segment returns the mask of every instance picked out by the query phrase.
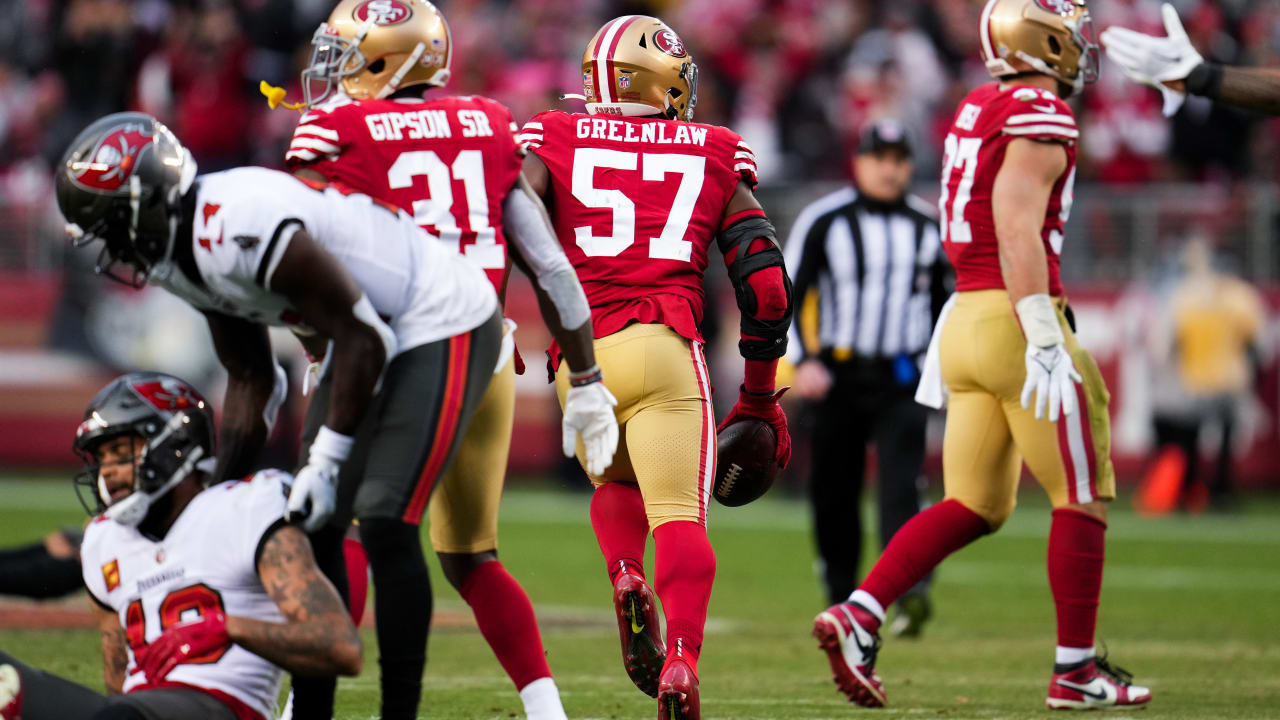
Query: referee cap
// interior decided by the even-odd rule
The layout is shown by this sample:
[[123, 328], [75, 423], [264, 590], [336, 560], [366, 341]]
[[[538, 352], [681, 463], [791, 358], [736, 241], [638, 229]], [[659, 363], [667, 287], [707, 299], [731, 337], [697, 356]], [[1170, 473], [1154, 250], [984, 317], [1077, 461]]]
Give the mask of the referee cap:
[[862, 133], [857, 150], [858, 154], [876, 153], [882, 150], [891, 149], [897, 150], [907, 157], [911, 157], [912, 151], [905, 128], [897, 121], [891, 118], [882, 118], [874, 121], [865, 127]]

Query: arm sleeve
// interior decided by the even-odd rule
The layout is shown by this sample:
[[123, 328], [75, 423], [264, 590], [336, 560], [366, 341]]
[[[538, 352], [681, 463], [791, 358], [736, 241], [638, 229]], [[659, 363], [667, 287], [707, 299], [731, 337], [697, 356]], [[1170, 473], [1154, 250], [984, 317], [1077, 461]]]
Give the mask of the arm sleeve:
[[118, 564], [114, 567], [101, 563], [98, 551], [101, 536], [98, 528], [92, 527], [99, 521], [95, 519], [86, 530], [85, 537], [80, 549], [81, 568], [83, 582], [92, 601], [99, 606], [107, 610], [114, 610], [106, 601], [108, 595], [107, 586], [107, 576], [114, 573], [114, 582], [119, 583], [119, 573]]
[[758, 165], [754, 153], [748, 144], [737, 136], [732, 168], [738, 175], [741, 181], [745, 183], [753, 190], [758, 186]]
[[535, 199], [518, 185], [508, 193], [503, 204], [504, 222], [508, 240], [515, 246], [534, 274], [536, 282], [548, 295], [557, 309], [561, 324], [567, 330], [577, 329], [590, 319], [590, 307], [573, 268], [553, 233], [543, 210]]
[[545, 133], [544, 125], [548, 115], [544, 112], [536, 115], [524, 124], [516, 136], [516, 142], [524, 152], [535, 150], [542, 146]]
[[[257, 561], [260, 556], [263, 544], [277, 528], [283, 525], [287, 493], [293, 477], [281, 470], [261, 470], [254, 475], [239, 502], [235, 503], [235, 521], [241, 530], [235, 536], [239, 545], [234, 555], [234, 559], [238, 567], [246, 568], [251, 575], [257, 577]], [[216, 487], [210, 491], [219, 491]]]

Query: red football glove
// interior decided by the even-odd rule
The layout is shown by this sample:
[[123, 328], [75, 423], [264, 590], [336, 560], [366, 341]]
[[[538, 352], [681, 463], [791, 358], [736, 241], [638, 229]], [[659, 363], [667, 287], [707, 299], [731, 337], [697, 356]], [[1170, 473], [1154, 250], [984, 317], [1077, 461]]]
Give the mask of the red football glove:
[[772, 428], [776, 436], [777, 442], [775, 457], [780, 468], [785, 468], [789, 462], [791, 451], [791, 443], [789, 435], [786, 416], [779, 404], [780, 399], [791, 387], [786, 386], [773, 393], [752, 393], [741, 387], [739, 399], [728, 415], [717, 428], [718, 433], [727, 427], [745, 418], [754, 418], [768, 423]]
[[206, 612], [201, 620], [171, 627], [155, 640], [135, 653], [138, 664], [149, 683], [159, 683], [176, 667], [190, 658], [202, 656], [228, 646], [232, 643], [226, 627], [226, 616], [221, 612]]

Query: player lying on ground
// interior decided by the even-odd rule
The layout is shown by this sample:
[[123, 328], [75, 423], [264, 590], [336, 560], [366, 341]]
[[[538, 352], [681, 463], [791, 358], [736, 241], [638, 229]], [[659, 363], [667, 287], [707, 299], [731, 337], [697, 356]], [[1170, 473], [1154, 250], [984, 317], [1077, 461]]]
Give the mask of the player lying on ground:
[[[492, 99], [476, 96], [423, 95], [448, 82], [454, 42], [443, 16], [424, 0], [405, 1], [394, 18], [370, 14], [362, 20], [360, 0], [343, 0], [313, 37], [312, 64], [303, 72], [304, 110], [284, 160], [298, 177], [337, 183], [407, 210], [422, 227], [482, 267], [503, 305], [512, 255], [530, 275], [545, 319], [573, 371], [595, 380], [577, 389], [565, 408], [565, 427], [582, 431], [591, 466], [600, 473], [611, 461], [617, 442], [616, 404], [596, 371], [589, 306], [573, 270], [555, 238], [542, 207], [521, 178], [522, 151], [515, 139], [511, 112]], [[481, 632], [520, 693], [527, 715], [534, 720], [565, 718], [529, 597], [498, 559], [498, 513], [514, 422], [516, 375], [524, 370], [507, 320], [504, 356], [461, 442], [457, 457], [441, 479], [429, 508], [431, 540], [446, 578], [471, 606]], [[378, 627], [381, 647], [411, 642], [398, 621]], [[384, 696], [384, 710], [409, 702]], [[575, 433], [569, 431], [566, 453], [573, 454]]]
[[1068, 0], [988, 0], [981, 17], [980, 48], [988, 70], [999, 81], [978, 87], [962, 101], [946, 139], [939, 204], [943, 246], [956, 271], [957, 293], [937, 323], [917, 398], [940, 407], [944, 396], [948, 407], [943, 452], [944, 500], [916, 515], [897, 532], [868, 576], [846, 602], [833, 606], [816, 617], [813, 630], [827, 654], [838, 686], [856, 704], [882, 707], [887, 699], [875, 667], [885, 609], [953, 552], [998, 529], [1013, 511], [1023, 460], [1048, 494], [1053, 507], [1048, 546], [1048, 577], [1057, 613], [1057, 650], [1045, 704], [1059, 710], [1144, 705], [1152, 694], [1095, 654], [1095, 632], [1103, 570], [1107, 503], [1115, 497], [1114, 474], [1109, 455], [1109, 395], [1093, 358], [1075, 341], [1059, 274], [1059, 259], [1075, 173], [1077, 130], [1072, 111], [1063, 100], [1097, 77], [1097, 52], [1085, 3]]
[[1165, 2], [1162, 6], [1162, 17], [1167, 37], [1155, 37], [1121, 27], [1109, 27], [1100, 35], [1108, 56], [1131, 80], [1160, 90], [1163, 98], [1163, 113], [1171, 117], [1181, 106], [1187, 94], [1197, 95], [1238, 107], [1271, 115], [1280, 115], [1280, 69], [1235, 67], [1206, 62], [1191, 43], [1173, 6]]
[[[79, 242], [104, 241], [98, 270], [138, 286], [151, 280], [204, 312], [220, 359], [229, 374], [217, 476], [235, 477], [254, 461], [267, 434], [276, 384], [267, 325], [287, 326], [328, 346], [327, 364], [308, 408], [303, 437], [305, 462], [292, 488], [286, 512], [310, 534], [318, 565], [345, 596], [342, 539], [354, 514], [380, 591], [376, 596], [383, 618], [394, 618], [405, 642], [380, 647], [383, 685], [405, 685], [411, 702], [386, 717], [413, 717], [422, 674], [431, 595], [418, 527], [437, 477], [445, 470], [492, 376], [501, 345], [501, 321], [494, 292], [480, 269], [424, 233], [407, 214], [383, 203], [266, 169], [247, 167], [195, 177], [195, 161], [166, 127], [144, 114], [122, 113], [103, 118], [82, 132], [66, 152], [56, 177], [58, 204]], [[301, 719], [332, 715], [333, 678], [296, 677], [295, 715]]]
[[[773, 229], [751, 191], [756, 182], [755, 157], [739, 136], [726, 128], [691, 123], [697, 95], [697, 68], [676, 33], [657, 18], [632, 15], [610, 20], [588, 44], [581, 61], [587, 113], [542, 112], [524, 125], [521, 138], [530, 150], [523, 168], [535, 192], [546, 200], [560, 242], [578, 274], [591, 305], [597, 357], [617, 398], [621, 439], [613, 465], [600, 473], [580, 447], [579, 458], [595, 487], [590, 514], [612, 584], [626, 670], [639, 689], [656, 698], [662, 718], [699, 718], [697, 663], [717, 563], [705, 529], [716, 458], [716, 427], [699, 323], [703, 313], [702, 281], [711, 243], [719, 241], [742, 314], [740, 351], [747, 361], [738, 402], [722, 427], [748, 417], [768, 423], [776, 436], [776, 463], [785, 467], [791, 448], [785, 419], [774, 386], [777, 359], [784, 354], [790, 318], [790, 287]], [[559, 364], [559, 346], [550, 350], [560, 399], [564, 408], [590, 378]], [[660, 635], [653, 592], [645, 582], [644, 549], [650, 530], [656, 542], [655, 584], [666, 618], [666, 643]]]
[[22, 704], [0, 710], [2, 720], [263, 720], [274, 716], [284, 670], [305, 675], [357, 675], [362, 668], [362, 642], [334, 587], [318, 570], [305, 534], [283, 521], [290, 475], [273, 469], [207, 487], [214, 463], [214, 420], [208, 403], [186, 382], [160, 373], [133, 373], [113, 380], [93, 398], [76, 433], [75, 448], [87, 463], [76, 484], [99, 514], [87, 527], [81, 551], [83, 576], [102, 635], [104, 681], [109, 697], [25, 665], [0, 651], [0, 669], [9, 664], [16, 669]]

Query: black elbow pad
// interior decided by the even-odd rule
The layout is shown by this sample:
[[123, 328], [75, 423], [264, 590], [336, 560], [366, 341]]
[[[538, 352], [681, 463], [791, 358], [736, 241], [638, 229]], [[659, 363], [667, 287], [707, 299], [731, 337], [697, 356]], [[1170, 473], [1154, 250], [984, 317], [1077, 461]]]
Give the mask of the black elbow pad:
[[[744, 337], [739, 342], [740, 355], [749, 360], [770, 360], [782, 357], [786, 351], [793, 306], [791, 281], [786, 272], [782, 253], [777, 243], [775, 229], [765, 217], [751, 216], [737, 221], [721, 232], [717, 239], [720, 250], [727, 257], [736, 249], [733, 260], [727, 268], [741, 314], [741, 333]], [[781, 272], [786, 300], [786, 309], [781, 319], [765, 320], [758, 317], [759, 306], [755, 293], [747, 279], [751, 274], [776, 266]], [[748, 252], [752, 241], [757, 238], [768, 240], [769, 246], [754, 253]]]

